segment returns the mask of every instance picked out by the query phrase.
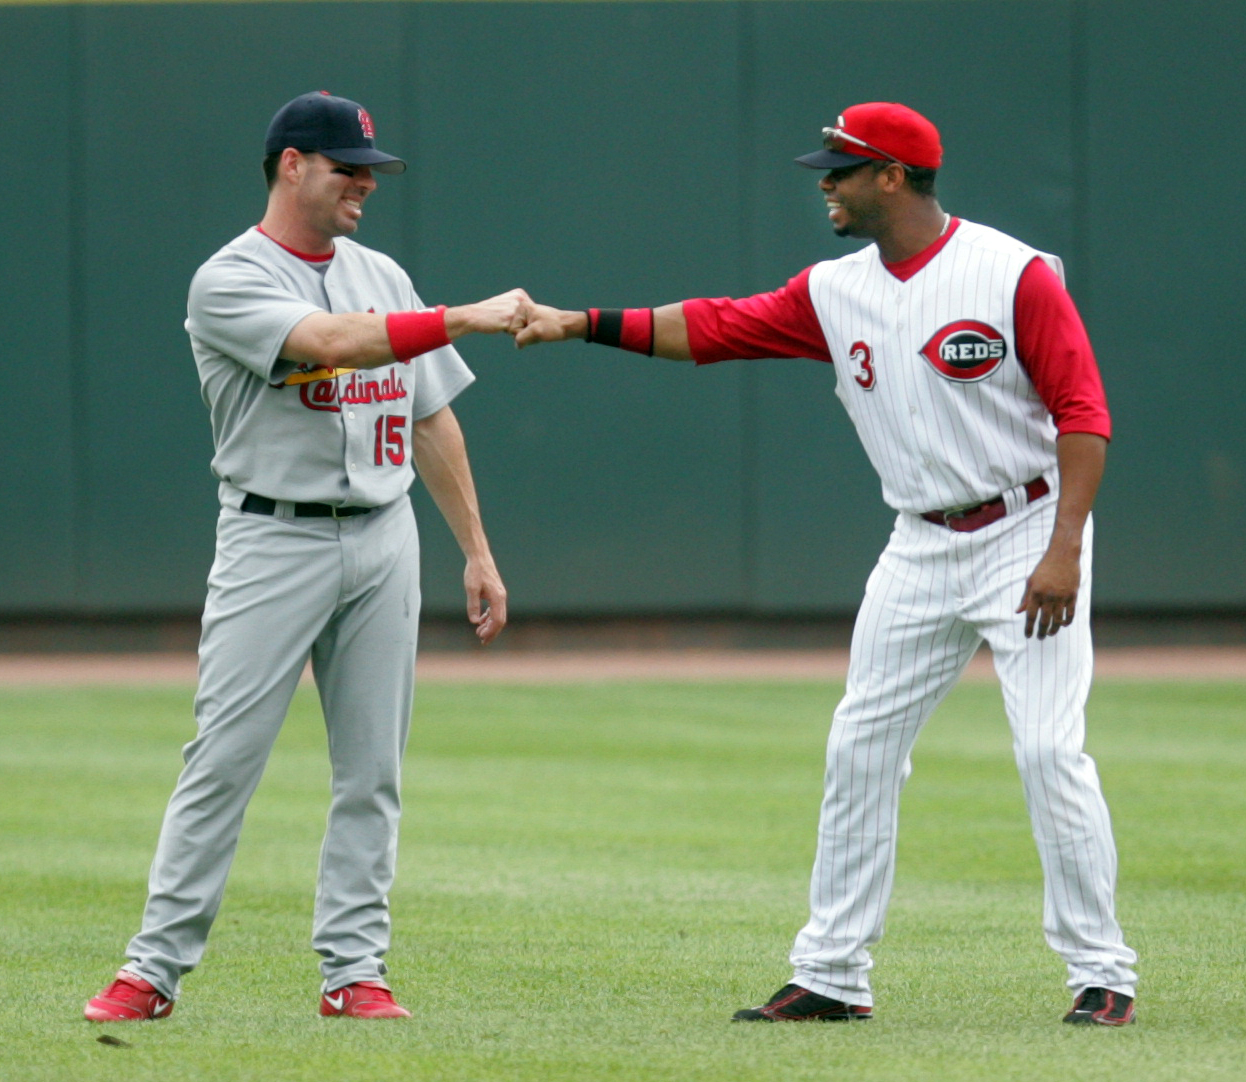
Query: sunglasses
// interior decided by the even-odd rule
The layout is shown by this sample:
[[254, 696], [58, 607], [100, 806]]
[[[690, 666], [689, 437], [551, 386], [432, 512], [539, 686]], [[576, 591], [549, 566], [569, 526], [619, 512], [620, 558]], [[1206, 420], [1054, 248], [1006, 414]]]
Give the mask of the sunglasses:
[[822, 132], [824, 149], [841, 153], [853, 153], [855, 148], [863, 148], [881, 156], [886, 160], [900, 165], [907, 172], [911, 167], [879, 148], [842, 130], [843, 120], [841, 116], [836, 127], [823, 127]]

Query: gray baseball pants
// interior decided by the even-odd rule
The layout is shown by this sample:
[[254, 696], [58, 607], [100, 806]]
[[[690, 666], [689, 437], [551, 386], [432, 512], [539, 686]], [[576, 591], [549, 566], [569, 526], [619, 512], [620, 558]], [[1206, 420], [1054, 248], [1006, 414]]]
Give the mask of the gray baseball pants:
[[182, 975], [197, 966], [219, 907], [247, 805], [259, 781], [309, 655], [324, 712], [332, 772], [331, 801], [320, 860], [312, 936], [327, 991], [384, 974], [390, 931], [387, 894], [394, 876], [400, 803], [400, 764], [410, 724], [419, 611], [419, 541], [410, 504], [405, 497], [370, 513], [343, 519], [292, 517], [290, 504], [279, 503], [274, 517], [223, 509], [218, 520], [217, 547], [203, 619], [195, 712], [198, 734], [184, 749], [185, 765], [168, 804], [149, 879], [149, 892], [141, 930], [127, 945], [128, 966], [172, 998]]

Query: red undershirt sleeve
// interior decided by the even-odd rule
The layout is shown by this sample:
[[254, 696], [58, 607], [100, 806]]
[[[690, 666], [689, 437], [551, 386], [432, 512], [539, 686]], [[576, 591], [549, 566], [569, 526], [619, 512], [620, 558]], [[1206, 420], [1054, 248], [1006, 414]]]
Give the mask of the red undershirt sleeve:
[[809, 293], [810, 266], [778, 290], [740, 299], [722, 298], [685, 300], [682, 305], [692, 357], [698, 364], [707, 364], [730, 359], [805, 358], [828, 362], [832, 359]]
[[1015, 334], [1019, 357], [1061, 435], [1075, 432], [1096, 434], [1110, 440], [1111, 423], [1100, 373], [1084, 326], [1072, 299], [1053, 270], [1040, 258], [1035, 257], [1022, 272], [1015, 298]]

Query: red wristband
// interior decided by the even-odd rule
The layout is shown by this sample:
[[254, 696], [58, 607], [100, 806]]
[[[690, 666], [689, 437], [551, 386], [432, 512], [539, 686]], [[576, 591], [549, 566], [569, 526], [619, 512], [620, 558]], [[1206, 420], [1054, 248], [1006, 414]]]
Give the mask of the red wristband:
[[396, 359], [404, 362], [435, 349], [449, 344], [450, 340], [446, 333], [445, 322], [446, 306], [442, 305], [430, 311], [409, 311], [391, 312], [386, 315], [386, 328], [391, 349]]
[[625, 309], [623, 315], [623, 323], [620, 339], [620, 348], [652, 356], [654, 340], [654, 313], [651, 307], [641, 309]]
[[586, 340], [652, 356], [654, 341], [654, 313], [652, 308], [637, 309], [587, 309], [588, 325]]

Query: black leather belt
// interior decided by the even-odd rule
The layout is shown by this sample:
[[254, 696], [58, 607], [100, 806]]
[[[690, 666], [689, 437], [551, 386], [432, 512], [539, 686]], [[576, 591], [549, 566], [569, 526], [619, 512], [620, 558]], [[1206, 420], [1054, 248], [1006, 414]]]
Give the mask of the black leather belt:
[[[375, 508], [358, 506], [342, 507], [319, 503], [294, 503], [294, 517], [321, 517], [344, 518], [368, 513]], [[269, 498], [247, 493], [241, 505], [242, 512], [266, 515], [274, 515], [278, 502]]]
[[[1006, 507], [1003, 495], [975, 506], [952, 511], [934, 511], [921, 514], [923, 519], [959, 532], [971, 532], [997, 521], [1006, 515]], [[1046, 480], [1040, 476], [1027, 483], [1024, 487], [1028, 504], [1048, 494], [1050, 488]]]

